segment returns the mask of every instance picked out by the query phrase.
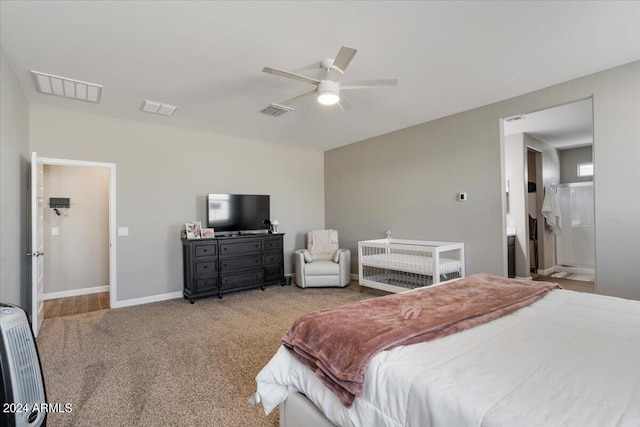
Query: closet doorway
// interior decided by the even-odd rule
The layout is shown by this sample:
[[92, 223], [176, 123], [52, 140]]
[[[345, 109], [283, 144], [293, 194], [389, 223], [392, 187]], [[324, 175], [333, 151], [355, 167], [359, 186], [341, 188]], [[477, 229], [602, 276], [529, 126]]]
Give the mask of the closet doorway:
[[44, 265], [44, 318], [58, 317], [110, 308], [116, 300], [115, 235], [115, 164], [61, 159], [42, 158], [44, 181], [44, 246], [45, 250]]
[[509, 234], [515, 237], [515, 253], [516, 277], [530, 279], [555, 281], [568, 288], [588, 292], [595, 292], [595, 226], [593, 181], [595, 168], [593, 160], [593, 115], [592, 98], [578, 101], [530, 113], [520, 114], [503, 119], [504, 171], [506, 184], [509, 191], [504, 200], [505, 242]]

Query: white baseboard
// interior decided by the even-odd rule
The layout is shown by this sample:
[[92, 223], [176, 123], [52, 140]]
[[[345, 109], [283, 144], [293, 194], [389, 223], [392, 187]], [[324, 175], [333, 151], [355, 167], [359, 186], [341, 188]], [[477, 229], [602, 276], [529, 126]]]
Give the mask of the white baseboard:
[[538, 274], [547, 276], [555, 272], [556, 272], [556, 267], [552, 267], [548, 269], [538, 269], [537, 272]]
[[110, 290], [110, 286], [101, 286], [86, 288], [63, 291], [55, 292], [44, 293], [43, 296], [44, 300], [49, 300], [54, 299], [71, 297], [75, 296], [86, 295], [96, 293], [107, 292]]
[[183, 298], [183, 291], [178, 291], [176, 292], [168, 293], [157, 295], [145, 297], [130, 299], [121, 301], [117, 301], [111, 308], [121, 308], [163, 301], [172, 299]]
[[555, 265], [555, 272], [566, 272], [576, 274], [595, 275], [595, 271], [596, 270], [587, 268], [567, 267], [559, 265]]
[[359, 277], [358, 274], [352, 273], [351, 275], [351, 279], [354, 280], [359, 281]]

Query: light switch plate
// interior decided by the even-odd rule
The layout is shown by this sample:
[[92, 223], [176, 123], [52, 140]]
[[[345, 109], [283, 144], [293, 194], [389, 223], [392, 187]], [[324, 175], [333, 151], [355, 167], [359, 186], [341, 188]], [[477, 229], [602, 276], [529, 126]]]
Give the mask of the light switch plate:
[[57, 227], [51, 227], [51, 235], [55, 236], [59, 235], [59, 228]]
[[118, 236], [127, 236], [129, 235], [129, 231], [128, 227], [118, 227]]

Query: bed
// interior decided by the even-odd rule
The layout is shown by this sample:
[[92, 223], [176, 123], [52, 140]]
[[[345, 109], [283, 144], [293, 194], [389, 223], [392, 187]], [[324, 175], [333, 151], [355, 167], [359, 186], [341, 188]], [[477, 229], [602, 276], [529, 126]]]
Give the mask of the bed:
[[465, 275], [464, 264], [464, 244], [455, 242], [442, 242], [386, 238], [381, 239], [362, 241], [358, 242], [359, 266], [360, 285], [396, 293], [466, 276]]
[[556, 289], [526, 307], [466, 330], [425, 342], [399, 346], [379, 353], [367, 363], [363, 393], [348, 407], [303, 363], [283, 345], [257, 377], [257, 392], [252, 398], [254, 404], [261, 403], [267, 413], [280, 404], [282, 426], [376, 426], [455, 427], [476, 426], [506, 427], [521, 426], [631, 427], [640, 425], [640, 302]]

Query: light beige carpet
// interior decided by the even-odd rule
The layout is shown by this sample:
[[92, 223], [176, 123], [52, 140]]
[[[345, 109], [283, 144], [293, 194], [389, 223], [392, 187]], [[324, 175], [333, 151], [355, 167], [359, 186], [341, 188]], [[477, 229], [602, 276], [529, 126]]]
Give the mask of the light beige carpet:
[[353, 283], [346, 288], [301, 289], [294, 286], [276, 287], [228, 295], [222, 299], [212, 298], [199, 300], [193, 305], [181, 299], [127, 308], [101, 311], [46, 320], [37, 341], [43, 366], [48, 403], [72, 403], [73, 412], [49, 414], [48, 426], [278, 426], [278, 410], [266, 417], [260, 407], [251, 409], [247, 400], [255, 391], [255, 376], [277, 350], [282, 336], [296, 317], [308, 312], [382, 294]]

